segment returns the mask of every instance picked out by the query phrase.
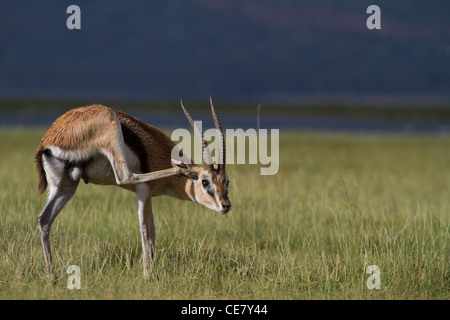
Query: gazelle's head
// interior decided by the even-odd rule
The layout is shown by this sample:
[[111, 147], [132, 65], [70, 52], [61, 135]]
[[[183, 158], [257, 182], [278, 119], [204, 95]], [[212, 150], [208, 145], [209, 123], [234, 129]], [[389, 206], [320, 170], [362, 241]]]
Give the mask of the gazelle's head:
[[226, 154], [223, 131], [219, 119], [215, 110], [211, 98], [210, 101], [212, 114], [217, 134], [219, 152], [218, 153], [218, 164], [214, 165], [206, 140], [204, 138], [203, 133], [198, 127], [193, 118], [185, 108], [181, 101], [181, 106], [194, 131], [194, 135], [201, 141], [202, 149], [202, 155], [204, 166], [200, 166], [194, 165], [189, 168], [197, 174], [198, 179], [192, 179], [193, 183], [193, 200], [211, 209], [224, 214], [231, 210], [231, 203], [228, 197], [228, 189], [229, 181], [225, 169], [225, 156]]

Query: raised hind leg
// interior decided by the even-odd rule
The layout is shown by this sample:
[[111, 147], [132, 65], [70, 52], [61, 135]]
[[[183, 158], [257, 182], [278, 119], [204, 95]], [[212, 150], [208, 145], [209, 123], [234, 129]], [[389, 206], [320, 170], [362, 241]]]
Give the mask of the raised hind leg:
[[126, 158], [125, 151], [125, 145], [120, 123], [116, 123], [116, 129], [114, 130], [115, 136], [107, 141], [110, 142], [101, 151], [108, 159], [112, 167], [117, 185], [127, 185], [143, 183], [176, 175], [183, 176], [193, 179], [198, 179], [197, 174], [193, 171], [185, 164], [183, 162], [177, 161], [172, 159], [172, 168], [165, 169], [147, 173], [134, 173], [130, 171]]
[[117, 185], [125, 185], [138, 184], [147, 182], [172, 176], [184, 176], [191, 179], [198, 179], [198, 175], [186, 165], [184, 163], [172, 161], [173, 167], [148, 173], [134, 173], [129, 170], [124, 153], [123, 148], [118, 147], [108, 152], [104, 152], [112, 167]]

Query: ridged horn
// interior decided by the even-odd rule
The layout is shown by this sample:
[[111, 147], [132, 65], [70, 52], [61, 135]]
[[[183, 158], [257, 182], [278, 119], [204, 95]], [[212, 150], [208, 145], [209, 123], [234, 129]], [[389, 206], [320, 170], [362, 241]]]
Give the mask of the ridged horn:
[[219, 117], [218, 116], [213, 105], [212, 98], [210, 95], [210, 100], [211, 110], [216, 130], [217, 134], [218, 141], [219, 147], [218, 166], [218, 170], [219, 172], [223, 172], [225, 171], [226, 157], [226, 150], [224, 140], [224, 136], [222, 128]]
[[204, 138], [203, 133], [199, 128], [191, 115], [186, 109], [183, 104], [182, 100], [180, 100], [181, 106], [194, 131], [194, 133], [198, 138], [201, 143], [202, 149], [202, 157], [204, 162], [210, 169], [214, 170], [214, 167], [212, 158], [206, 141]]

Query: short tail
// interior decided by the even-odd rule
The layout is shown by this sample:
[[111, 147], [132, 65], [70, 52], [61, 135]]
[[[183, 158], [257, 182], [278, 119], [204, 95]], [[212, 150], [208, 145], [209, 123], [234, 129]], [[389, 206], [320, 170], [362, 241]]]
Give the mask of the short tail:
[[46, 191], [48, 183], [47, 182], [46, 174], [44, 169], [42, 161], [42, 157], [45, 151], [45, 149], [39, 148], [35, 156], [36, 166], [37, 164], [38, 180], [39, 178], [38, 187], [38, 196], [40, 196]]

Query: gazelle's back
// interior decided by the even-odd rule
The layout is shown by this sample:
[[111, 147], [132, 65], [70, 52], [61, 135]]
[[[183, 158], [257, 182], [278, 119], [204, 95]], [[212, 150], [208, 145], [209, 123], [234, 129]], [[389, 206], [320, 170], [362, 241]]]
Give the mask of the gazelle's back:
[[92, 105], [94, 106], [82, 107], [73, 109], [67, 112], [55, 120], [52, 125], [43, 137], [40, 144], [39, 149], [44, 149], [50, 147], [57, 147], [66, 150], [83, 150], [91, 148], [94, 139], [99, 139], [101, 135], [114, 128], [116, 120], [112, 109], [101, 105]]

